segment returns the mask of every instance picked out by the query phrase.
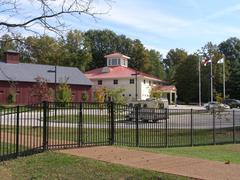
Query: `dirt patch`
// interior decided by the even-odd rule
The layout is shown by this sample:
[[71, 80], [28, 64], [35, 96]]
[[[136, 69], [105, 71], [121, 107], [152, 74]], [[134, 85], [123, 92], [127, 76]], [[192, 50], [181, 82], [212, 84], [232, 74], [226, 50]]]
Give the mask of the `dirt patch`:
[[11, 173], [7, 167], [5, 167], [5, 166], [2, 162], [0, 165], [0, 174], [1, 180], [12, 180], [13, 179]]
[[[26, 135], [20, 134], [19, 137], [19, 145], [24, 146], [22, 147], [37, 148], [43, 145], [43, 137], [39, 136], [40, 137], [36, 136]], [[0, 142], [3, 142], [11, 144], [16, 144], [16, 134], [12, 133], [1, 132], [0, 134], [1, 140], [0, 138]], [[75, 142], [65, 140], [57, 139], [48, 139], [48, 145], [59, 145], [61, 147], [60, 145], [62, 144], [75, 144]]]
[[239, 180], [240, 174], [240, 165], [234, 164], [225, 164], [220, 162], [198, 159], [166, 155], [158, 154], [149, 152], [130, 150], [128, 149], [108, 146], [106, 147], [99, 147], [85, 148], [65, 150], [61, 150], [60, 152], [68, 154], [80, 156], [112, 163], [126, 165], [132, 167], [139, 168], [161, 172], [179, 175], [198, 179], [231, 180]]
[[223, 148], [227, 151], [232, 152], [240, 153], [240, 145], [238, 144], [235, 145], [230, 147]]

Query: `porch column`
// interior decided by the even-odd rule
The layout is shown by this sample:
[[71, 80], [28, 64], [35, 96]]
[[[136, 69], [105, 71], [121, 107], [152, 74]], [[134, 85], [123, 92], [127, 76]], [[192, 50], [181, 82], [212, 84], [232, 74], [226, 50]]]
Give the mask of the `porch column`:
[[170, 91], [170, 104], [172, 104], [172, 91]]

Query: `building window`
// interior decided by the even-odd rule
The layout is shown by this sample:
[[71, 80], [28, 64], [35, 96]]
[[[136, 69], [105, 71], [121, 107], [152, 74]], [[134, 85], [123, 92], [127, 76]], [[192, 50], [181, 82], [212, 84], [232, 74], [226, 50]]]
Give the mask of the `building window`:
[[118, 65], [121, 65], [120, 59], [118, 59]]
[[146, 82], [146, 80], [144, 80], [144, 85]]
[[125, 97], [125, 94], [122, 94], [123, 97]]
[[98, 85], [102, 85], [102, 80], [98, 80]]
[[129, 94], [129, 97], [131, 97], [131, 94]]
[[130, 79], [130, 84], [134, 84], [134, 79]]
[[151, 81], [149, 81], [149, 85], [151, 85]]
[[118, 84], [118, 80], [113, 80], [113, 84]]
[[110, 64], [114, 66], [118, 65], [118, 59], [112, 59], [112, 64]]

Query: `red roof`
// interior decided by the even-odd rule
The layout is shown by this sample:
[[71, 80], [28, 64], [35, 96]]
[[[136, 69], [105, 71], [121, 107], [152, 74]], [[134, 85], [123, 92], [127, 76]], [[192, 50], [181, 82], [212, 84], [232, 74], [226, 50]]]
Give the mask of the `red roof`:
[[168, 86], [159, 86], [157, 89], [161, 91], [176, 91], [176, 87], [174, 85], [170, 85]]
[[[133, 69], [128, 67], [120, 66], [111, 66], [107, 67], [104, 67], [95, 69], [85, 72], [85, 75], [90, 79], [102, 79], [123, 78], [128, 78], [134, 76], [132, 75], [136, 73], [136, 70]], [[144, 76], [152, 79], [157, 81], [161, 81], [164, 82], [164, 81], [158, 78], [148, 74], [141, 72], [138, 71], [139, 75], [140, 76]], [[108, 72], [103, 72], [104, 70], [108, 70]]]

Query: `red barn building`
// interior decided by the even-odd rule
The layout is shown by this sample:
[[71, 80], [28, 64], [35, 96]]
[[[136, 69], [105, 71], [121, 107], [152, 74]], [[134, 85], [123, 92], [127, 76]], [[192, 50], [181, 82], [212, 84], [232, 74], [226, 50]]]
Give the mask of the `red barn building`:
[[[32, 90], [33, 86], [36, 82], [36, 77], [41, 77], [47, 80], [49, 87], [55, 89], [55, 66], [49, 65], [32, 64], [22, 63], [19, 62], [19, 53], [12, 51], [6, 51], [4, 54], [4, 60], [0, 62], [0, 104], [8, 104], [8, 97], [10, 92], [11, 86], [14, 83], [16, 91], [16, 104], [26, 104], [37, 103], [37, 99], [32, 94]], [[72, 101], [77, 102], [82, 101], [82, 93], [88, 93], [88, 100], [91, 101], [92, 97], [91, 86], [92, 88], [92, 82], [88, 79], [85, 76], [78, 68], [68, 67], [56, 66], [56, 85], [63, 81], [67, 79], [67, 83], [70, 87], [72, 92]]]

